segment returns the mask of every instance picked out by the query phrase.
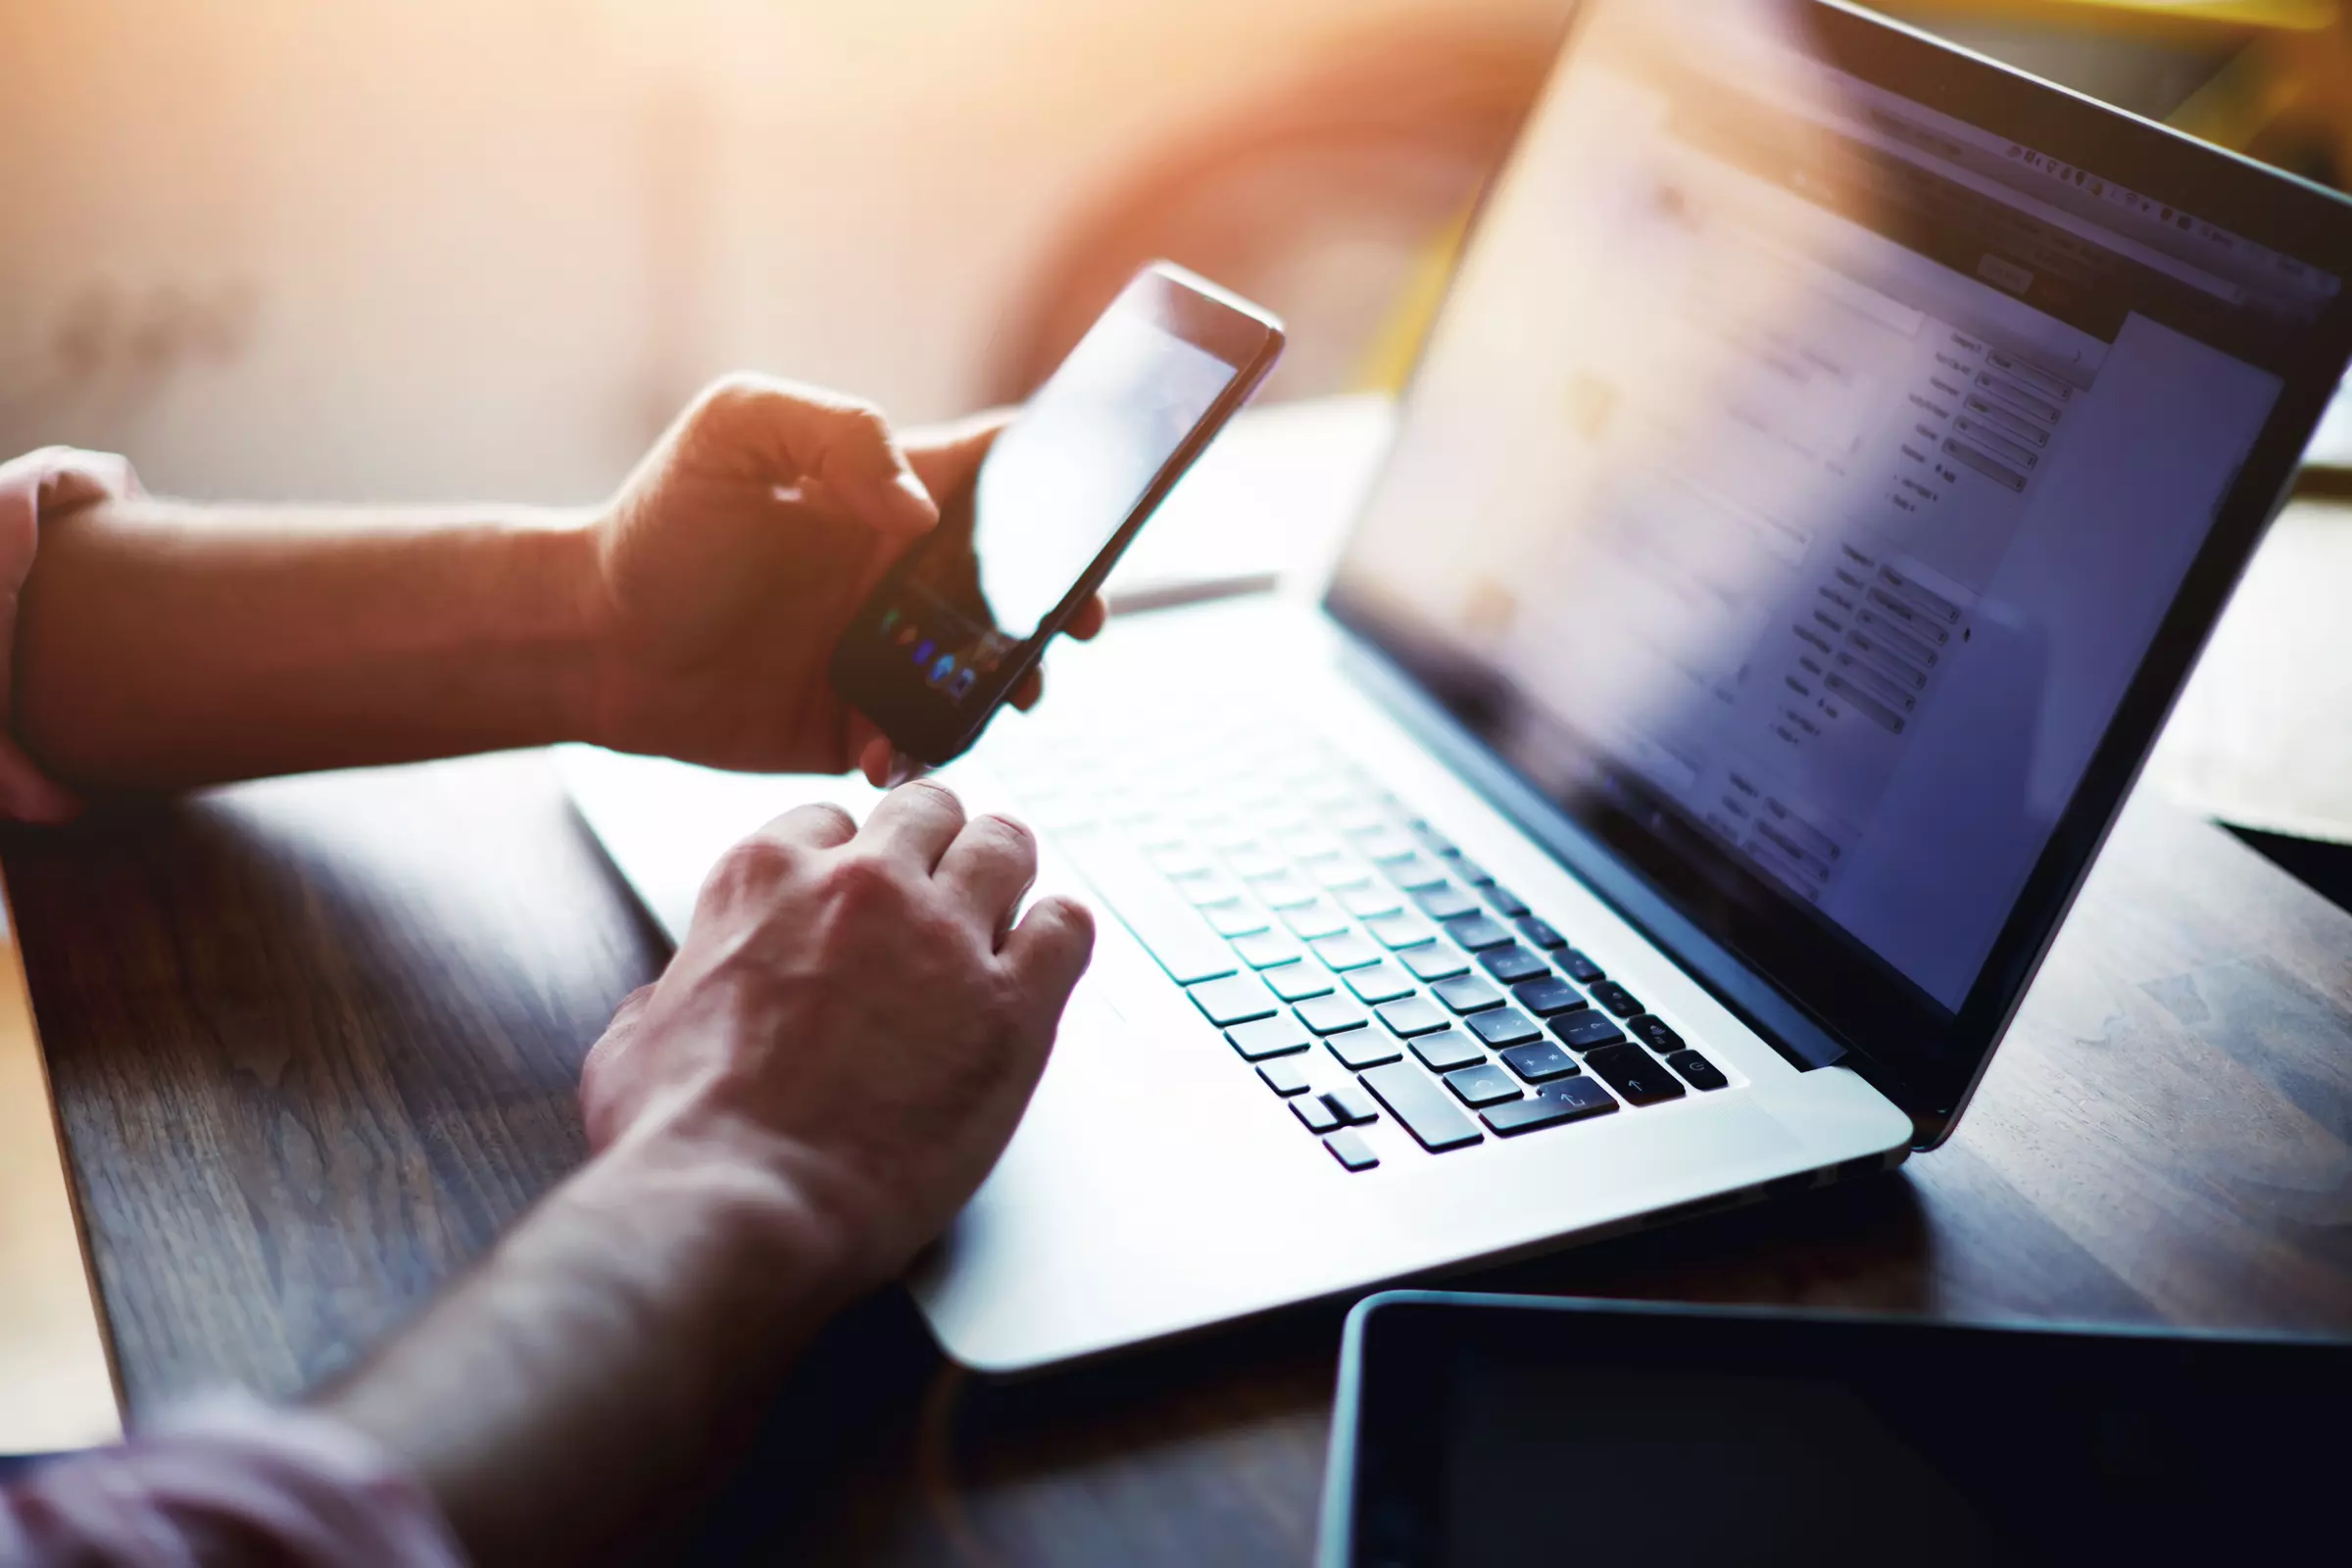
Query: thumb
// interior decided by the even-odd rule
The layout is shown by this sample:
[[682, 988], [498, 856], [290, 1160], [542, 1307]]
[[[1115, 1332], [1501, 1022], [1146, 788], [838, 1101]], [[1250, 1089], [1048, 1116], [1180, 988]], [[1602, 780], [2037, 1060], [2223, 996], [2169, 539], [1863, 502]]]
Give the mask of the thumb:
[[948, 506], [973, 483], [983, 461], [1013, 417], [1012, 411], [993, 411], [951, 425], [910, 432], [904, 443], [911, 464], [932, 497]]

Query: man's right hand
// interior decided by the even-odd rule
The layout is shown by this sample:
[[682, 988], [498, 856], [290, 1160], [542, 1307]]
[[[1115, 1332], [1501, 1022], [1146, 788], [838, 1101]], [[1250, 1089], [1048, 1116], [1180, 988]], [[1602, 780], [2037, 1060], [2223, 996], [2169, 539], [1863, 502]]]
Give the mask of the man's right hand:
[[916, 782], [888, 795], [861, 831], [840, 808], [812, 805], [787, 814], [728, 853], [704, 886], [688, 936], [662, 980], [630, 998], [586, 1061], [581, 1094], [591, 1143], [600, 1152], [648, 1136], [780, 1176], [838, 1264], [837, 1288], [850, 1295], [890, 1279], [952, 1219], [1001, 1154], [1043, 1069], [1061, 1013], [1092, 954], [1092, 919], [1078, 904], [1044, 898], [1013, 923], [1037, 868], [1029, 831], [1001, 816], [967, 818], [956, 795], [936, 783]]

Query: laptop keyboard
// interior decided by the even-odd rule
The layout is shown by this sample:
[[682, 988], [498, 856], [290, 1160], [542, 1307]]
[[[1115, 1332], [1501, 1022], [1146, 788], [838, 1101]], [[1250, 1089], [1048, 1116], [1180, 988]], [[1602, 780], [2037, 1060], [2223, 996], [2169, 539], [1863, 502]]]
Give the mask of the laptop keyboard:
[[1727, 1088], [1727, 1076], [1553, 924], [1469, 858], [1422, 814], [1318, 735], [1245, 714], [1125, 735], [1056, 734], [1031, 722], [990, 749], [989, 761], [1235, 1054], [1237, 1071], [1253, 1070], [1269, 1095], [1348, 1171], [1374, 1170], [1381, 1161], [1356, 1129], [1392, 1118], [1433, 1155]]

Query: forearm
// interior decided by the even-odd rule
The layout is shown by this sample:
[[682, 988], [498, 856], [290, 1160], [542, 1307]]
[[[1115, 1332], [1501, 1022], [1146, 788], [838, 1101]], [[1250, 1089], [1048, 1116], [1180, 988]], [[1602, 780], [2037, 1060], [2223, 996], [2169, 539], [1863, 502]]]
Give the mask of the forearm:
[[660, 1136], [619, 1146], [560, 1188], [461, 1288], [323, 1401], [328, 1411], [383, 1443], [424, 1482], [476, 1562], [569, 1561], [601, 1545], [698, 1470], [714, 1441], [842, 1301], [848, 1276], [815, 1214], [784, 1184], [747, 1160], [712, 1159]]
[[140, 499], [76, 511], [46, 524], [17, 618], [14, 728], [53, 773], [90, 789], [166, 789], [271, 773], [415, 760], [575, 738], [591, 665], [593, 549], [585, 514], [517, 509], [338, 512], [203, 508]]

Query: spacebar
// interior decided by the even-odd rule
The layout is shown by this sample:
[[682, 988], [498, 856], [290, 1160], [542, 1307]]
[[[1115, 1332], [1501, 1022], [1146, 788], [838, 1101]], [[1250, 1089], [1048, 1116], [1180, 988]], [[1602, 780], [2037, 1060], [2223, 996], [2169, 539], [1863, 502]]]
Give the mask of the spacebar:
[[1133, 934], [1180, 986], [1236, 973], [1238, 966], [1231, 949], [1171, 887], [1159, 871], [1120, 841], [1099, 831], [1057, 836], [1057, 844]]
[[1482, 1142], [1484, 1137], [1466, 1115], [1446, 1098], [1434, 1081], [1408, 1060], [1362, 1072], [1361, 1081], [1430, 1152], [1442, 1152]]

